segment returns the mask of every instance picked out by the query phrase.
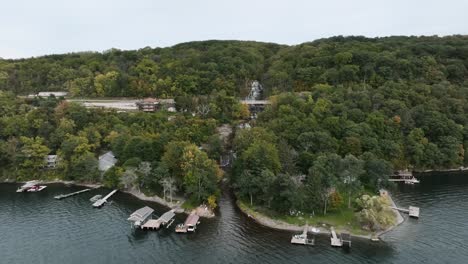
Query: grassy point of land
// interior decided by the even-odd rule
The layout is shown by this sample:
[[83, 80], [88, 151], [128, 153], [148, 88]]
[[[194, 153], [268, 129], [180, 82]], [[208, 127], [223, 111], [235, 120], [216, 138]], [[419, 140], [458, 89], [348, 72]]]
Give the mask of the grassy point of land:
[[331, 212], [326, 215], [310, 215], [296, 216], [284, 215], [262, 208], [251, 206], [247, 202], [238, 201], [237, 204], [242, 211], [261, 223], [267, 226], [278, 229], [295, 230], [301, 230], [304, 225], [314, 226], [329, 230], [332, 226], [339, 232], [346, 231], [359, 236], [368, 236], [373, 233], [362, 229], [356, 219], [354, 210], [347, 208]]

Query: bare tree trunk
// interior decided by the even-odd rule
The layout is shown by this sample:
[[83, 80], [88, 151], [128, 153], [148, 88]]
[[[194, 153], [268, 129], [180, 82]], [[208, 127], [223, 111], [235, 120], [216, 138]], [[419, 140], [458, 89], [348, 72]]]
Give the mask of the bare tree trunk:
[[253, 206], [253, 197], [251, 193], [250, 194], [250, 205]]
[[169, 188], [169, 192], [170, 200], [171, 204], [173, 201], [172, 194], [173, 190], [172, 189], [172, 184]]
[[351, 191], [348, 196], [348, 209], [351, 208]]
[[201, 189], [201, 177], [199, 177], [198, 180], [198, 200], [200, 203]]
[[327, 211], [327, 204], [328, 196], [326, 200], [325, 198], [324, 205], [324, 215], [326, 215]]

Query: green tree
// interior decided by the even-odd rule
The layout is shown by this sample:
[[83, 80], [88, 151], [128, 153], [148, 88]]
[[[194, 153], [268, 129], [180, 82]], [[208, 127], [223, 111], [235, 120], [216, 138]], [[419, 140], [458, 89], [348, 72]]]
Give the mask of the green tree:
[[45, 164], [45, 159], [47, 154], [49, 154], [50, 150], [47, 146], [44, 145], [44, 139], [39, 137], [32, 138], [24, 137], [20, 137], [20, 142], [21, 146], [19, 156], [18, 155], [20, 166], [23, 168], [34, 172], [42, 168]]
[[371, 231], [383, 230], [391, 225], [395, 224], [396, 220], [396, 216], [390, 206], [390, 202], [388, 197], [382, 196], [374, 196], [365, 195], [355, 200], [360, 209], [360, 211], [358, 215], [363, 227]]

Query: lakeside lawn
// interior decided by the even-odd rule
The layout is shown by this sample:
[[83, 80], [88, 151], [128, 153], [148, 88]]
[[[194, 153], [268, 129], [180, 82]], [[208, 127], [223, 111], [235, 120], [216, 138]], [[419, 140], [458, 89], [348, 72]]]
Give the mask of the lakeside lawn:
[[284, 215], [267, 209], [255, 206], [251, 206], [247, 203], [239, 200], [237, 203], [241, 210], [255, 218], [267, 218], [271, 220], [278, 221], [288, 224], [298, 226], [304, 226], [306, 223], [310, 226], [324, 227], [328, 229], [334, 227], [338, 232], [347, 231], [355, 235], [362, 235], [364, 236], [371, 235], [371, 232], [362, 229], [356, 217], [356, 213], [353, 208], [350, 209], [346, 208], [329, 211], [326, 215], [320, 214], [306, 214], [299, 216]]

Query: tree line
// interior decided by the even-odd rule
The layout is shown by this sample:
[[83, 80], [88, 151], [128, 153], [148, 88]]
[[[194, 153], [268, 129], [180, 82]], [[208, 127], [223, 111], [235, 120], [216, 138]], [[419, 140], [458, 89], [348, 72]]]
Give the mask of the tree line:
[[[87, 109], [81, 105], [56, 98], [26, 100], [17, 97], [10, 92], [0, 91], [0, 178], [14, 180], [44, 179], [49, 180], [59, 179], [86, 182], [103, 182], [106, 186], [116, 188], [136, 188], [146, 193], [173, 196], [185, 196], [195, 204], [211, 200], [214, 207], [219, 192], [217, 184], [223, 174], [216, 162], [223, 149], [216, 130], [220, 122], [210, 117], [194, 116], [190, 113], [169, 113], [164, 111], [150, 114], [141, 112], [121, 113], [96, 109]], [[119, 162], [104, 174], [98, 170], [98, 156], [111, 149]], [[47, 169], [45, 157], [52, 154], [59, 156], [56, 169]]]
[[[79, 177], [79, 171], [93, 158], [102, 148], [111, 148], [121, 159], [121, 165], [134, 168], [133, 172], [118, 171], [118, 167], [106, 178], [110, 184], [117, 184], [113, 178], [138, 179], [144, 185], [154, 185], [164, 194], [178, 188], [192, 193], [204, 186], [211, 191], [204, 179], [212, 183], [219, 175], [204, 158], [213, 159], [223, 150], [216, 138], [214, 128], [221, 123], [236, 124], [249, 116], [248, 110], [238, 103], [238, 99], [247, 96], [251, 80], [259, 80], [272, 104], [251, 123], [254, 128], [236, 131], [233, 143], [235, 161], [231, 182], [243, 200], [282, 212], [291, 208], [307, 212], [319, 212], [366, 203], [354, 203], [354, 198], [359, 194], [385, 186], [387, 176], [397, 169], [414, 169], [418, 170], [455, 168], [468, 165], [467, 148], [468, 36], [388, 37], [382, 38], [348, 37], [338, 36], [293, 46], [270, 43], [234, 41], [208, 41], [184, 43], [168, 48], [146, 48], [134, 51], [111, 50], [101, 53], [85, 52], [17, 60], [0, 60], [0, 88], [11, 93], [3, 93], [1, 126], [0, 161], [6, 166], [13, 164], [18, 172], [38, 165], [30, 158], [48, 152], [62, 152], [67, 178]], [[126, 114], [84, 110], [76, 105], [44, 100], [28, 105], [13, 97], [44, 90], [65, 90], [75, 97], [157, 96], [175, 98], [179, 114], [170, 122], [163, 113], [144, 115], [140, 113]], [[154, 176], [151, 181], [147, 178], [148, 165], [148, 161]], [[206, 199], [208, 194], [199, 191], [195, 196]], [[191, 175], [187, 180], [182, 175]]]

